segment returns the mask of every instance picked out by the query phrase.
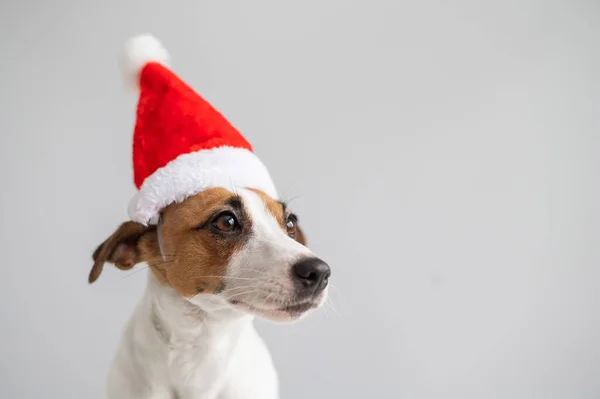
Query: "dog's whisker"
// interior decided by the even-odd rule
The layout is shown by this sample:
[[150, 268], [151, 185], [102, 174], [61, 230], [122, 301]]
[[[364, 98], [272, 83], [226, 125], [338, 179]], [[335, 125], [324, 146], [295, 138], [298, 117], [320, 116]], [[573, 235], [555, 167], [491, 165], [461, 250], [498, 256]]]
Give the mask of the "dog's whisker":
[[241, 290], [251, 288], [254, 286], [252, 285], [245, 285], [247, 286], [234, 287], [225, 290], [220, 293], [219, 295], [223, 298], [225, 293], [228, 293], [237, 290]]
[[[235, 296], [240, 295], [244, 293], [251, 292], [255, 292], [253, 291], [259, 290], [259, 288], [252, 286], [245, 286], [236, 288], [241, 290], [251, 288], [250, 290], [239, 292], [231, 295]], [[233, 296], [221, 296], [225, 299], [228, 299], [232, 297]], [[227, 291], [228, 292], [234, 291], [232, 290], [234, 289]]]
[[286, 198], [284, 202], [288, 203], [288, 204], [297, 199], [304, 197], [304, 195], [297, 195], [295, 196], [290, 198]]
[[260, 294], [264, 294], [265, 293], [261, 290], [259, 291], [257, 291], [254, 296], [250, 302], [254, 302], [258, 297]]
[[146, 267], [139, 268], [139, 269], [132, 272], [118, 280], [116, 281], [122, 281], [127, 278], [131, 277], [131, 276], [140, 272], [146, 270], [150, 268], [150, 266], [146, 266]]
[[328, 286], [333, 290], [335, 290], [339, 292], [339, 288], [333, 284], [331, 283], [329, 283]]
[[168, 264], [176, 262], [176, 260], [169, 260], [171, 261], [154, 262], [149, 263], [150, 266], [159, 266]]
[[254, 289], [254, 290], [247, 291], [235, 294], [232, 295], [226, 298], [224, 298], [228, 301], [229, 301], [234, 298], [242, 295], [251, 294], [256, 292], [258, 291]]
[[158, 261], [175, 261], [179, 259], [181, 257], [178, 255], [166, 255], [164, 259], [162, 256], [158, 257], [154, 257], [150, 259], [147, 261], [148, 263]]
[[326, 306], [324, 307], [323, 308], [326, 322], [329, 322], [329, 318], [328, 309]]
[[270, 292], [272, 293], [270, 294], [265, 298], [265, 302], [268, 302], [270, 299], [273, 294], [274, 296], [274, 292]]
[[232, 279], [230, 280], [242, 280], [259, 282], [259, 283], [263, 282], [262, 280], [255, 278], [233, 277], [235, 276], [220, 276], [217, 275], [213, 276], [202, 276], [202, 278], [222, 278], [226, 280]]
[[[330, 307], [339, 317], [343, 317], [342, 316], [337, 310], [333, 303], [333, 302], [332, 298], [328, 298], [325, 302], [325, 305]], [[327, 307], [324, 308], [327, 309]]]

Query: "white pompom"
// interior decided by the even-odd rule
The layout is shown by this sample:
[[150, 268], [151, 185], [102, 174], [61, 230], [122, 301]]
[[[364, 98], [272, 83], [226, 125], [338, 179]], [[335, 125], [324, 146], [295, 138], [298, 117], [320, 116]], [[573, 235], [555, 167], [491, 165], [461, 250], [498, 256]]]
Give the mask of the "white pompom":
[[169, 61], [169, 54], [159, 41], [152, 35], [147, 34], [134, 37], [126, 42], [123, 60], [123, 71], [126, 82], [135, 89], [139, 89], [139, 73], [145, 65], [151, 62], [155, 62], [167, 66]]

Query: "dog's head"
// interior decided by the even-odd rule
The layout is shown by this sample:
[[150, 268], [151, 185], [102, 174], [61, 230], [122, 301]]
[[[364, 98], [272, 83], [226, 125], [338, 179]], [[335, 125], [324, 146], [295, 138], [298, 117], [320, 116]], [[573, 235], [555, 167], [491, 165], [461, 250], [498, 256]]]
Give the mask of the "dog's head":
[[312, 309], [317, 308], [325, 300], [330, 270], [327, 264], [318, 258], [305, 246], [306, 240], [296, 217], [283, 202], [275, 200], [258, 190], [242, 189], [235, 193], [222, 188], [213, 188], [167, 207], [162, 213], [160, 227], [153, 226], [147, 227], [134, 222], [126, 222], [93, 253], [94, 264], [89, 277], [90, 284], [98, 278], [105, 262], [112, 263], [122, 270], [130, 269], [137, 263], [146, 262], [161, 283], [169, 286], [192, 303], [202, 306], [207, 303], [230, 306], [274, 320], [284, 321], [297, 319]]

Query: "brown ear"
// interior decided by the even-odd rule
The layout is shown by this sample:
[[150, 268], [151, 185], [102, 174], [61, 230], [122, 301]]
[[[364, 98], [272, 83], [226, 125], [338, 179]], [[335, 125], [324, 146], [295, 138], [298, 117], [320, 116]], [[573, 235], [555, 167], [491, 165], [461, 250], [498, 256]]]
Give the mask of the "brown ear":
[[306, 237], [303, 231], [298, 224], [296, 227], [296, 238], [295, 236], [296, 241], [305, 246], [307, 245], [307, 242]]
[[136, 264], [142, 261], [140, 250], [138, 244], [142, 236], [147, 233], [154, 231], [155, 227], [148, 227], [135, 222], [129, 221], [124, 223], [106, 240], [94, 251], [93, 256], [94, 264], [90, 272], [88, 282], [92, 283], [97, 280], [103, 270], [103, 266], [106, 262], [111, 263], [122, 270], [126, 270], [130, 269]]

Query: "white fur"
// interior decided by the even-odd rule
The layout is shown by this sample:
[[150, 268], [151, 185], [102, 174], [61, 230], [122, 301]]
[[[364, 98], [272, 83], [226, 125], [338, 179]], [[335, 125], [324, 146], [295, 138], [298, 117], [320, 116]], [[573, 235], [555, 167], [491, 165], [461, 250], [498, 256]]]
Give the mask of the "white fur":
[[230, 307], [221, 307], [219, 311], [207, 305], [208, 310], [199, 305], [199, 299], [193, 306], [172, 289], [159, 283], [151, 272], [146, 292], [129, 322], [123, 336], [109, 375], [109, 399], [276, 399], [278, 395], [277, 377], [269, 354], [263, 342], [254, 329], [251, 316]]
[[167, 66], [169, 61], [169, 55], [167, 51], [163, 46], [158, 39], [151, 35], [147, 34], [134, 37], [125, 43], [125, 49], [123, 57], [123, 71], [125, 75], [125, 79], [127, 83], [136, 89], [139, 87], [139, 74], [143, 67], [150, 62], [155, 62]]
[[225, 146], [181, 155], [156, 171], [146, 179], [130, 203], [129, 208], [129, 215], [131, 219], [145, 225], [157, 223], [159, 212], [172, 202], [182, 202], [186, 198], [212, 187], [224, 187], [234, 191], [246, 187], [260, 189], [273, 198], [277, 198], [276, 189], [266, 168], [260, 160], [249, 150]]
[[[313, 256], [310, 250], [287, 236], [256, 193], [245, 189], [237, 190], [252, 221], [252, 236], [230, 261], [224, 277], [225, 289], [220, 295], [200, 294], [190, 299], [181, 297], [174, 289], [162, 284], [150, 273], [146, 292], [127, 326], [109, 376], [109, 398], [114, 399], [274, 399], [279, 398], [277, 376], [267, 348], [252, 325], [253, 313], [275, 320], [292, 320], [279, 308], [293, 302], [295, 295], [290, 272], [292, 265], [301, 258]], [[313, 300], [315, 308], [325, 300], [326, 290]], [[231, 304], [230, 299], [239, 300], [250, 307]]]

